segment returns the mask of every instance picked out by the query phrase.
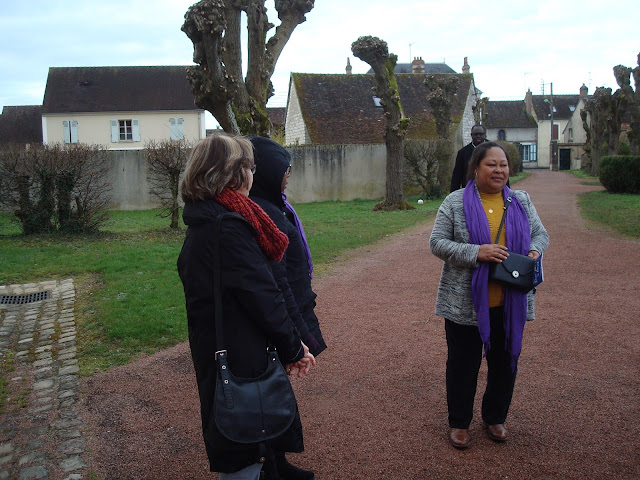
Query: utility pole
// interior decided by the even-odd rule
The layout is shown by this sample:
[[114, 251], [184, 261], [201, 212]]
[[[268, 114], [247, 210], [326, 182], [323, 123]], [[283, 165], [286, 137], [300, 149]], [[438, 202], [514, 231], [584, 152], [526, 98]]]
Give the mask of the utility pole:
[[556, 138], [554, 141], [554, 117], [553, 94], [553, 84], [551, 81], [550, 86], [550, 118], [551, 122], [550, 141], [550, 169], [552, 170], [559, 171], [558, 146], [558, 142]]

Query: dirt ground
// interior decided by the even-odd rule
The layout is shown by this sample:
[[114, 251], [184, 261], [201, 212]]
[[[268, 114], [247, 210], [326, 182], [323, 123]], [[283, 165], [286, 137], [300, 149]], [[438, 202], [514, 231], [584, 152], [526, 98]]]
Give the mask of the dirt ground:
[[[484, 389], [485, 365], [481, 371], [475, 417], [471, 426], [472, 447], [464, 452], [453, 449], [447, 442], [448, 431], [444, 381], [446, 352], [443, 320], [432, 313], [442, 263], [428, 251], [431, 224], [397, 235], [344, 260], [313, 284], [318, 296], [317, 312], [329, 349], [318, 358], [318, 365], [307, 377], [293, 380], [305, 431], [306, 452], [290, 456], [295, 464], [314, 470], [319, 480], [395, 479], [640, 479], [640, 446], [638, 427], [640, 416], [640, 248], [640, 243], [597, 230], [581, 221], [575, 195], [598, 187], [585, 186], [568, 173], [539, 171], [516, 186], [529, 192], [550, 235], [550, 247], [544, 258], [545, 282], [537, 289], [537, 319], [526, 326], [514, 398], [507, 424], [512, 439], [503, 445], [489, 441], [480, 425], [479, 398]], [[212, 479], [201, 438], [196, 383], [186, 343], [136, 362], [84, 380], [79, 408], [88, 427], [89, 465], [101, 480]]]

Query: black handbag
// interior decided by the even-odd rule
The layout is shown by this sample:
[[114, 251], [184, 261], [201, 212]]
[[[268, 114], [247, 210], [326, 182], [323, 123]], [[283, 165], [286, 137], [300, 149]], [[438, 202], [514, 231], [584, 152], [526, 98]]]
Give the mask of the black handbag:
[[[507, 287], [516, 289], [524, 293], [531, 291], [535, 286], [536, 260], [530, 257], [510, 251], [508, 251], [508, 257], [500, 263], [490, 263], [489, 280], [499, 283]], [[513, 199], [509, 195], [505, 204], [502, 218], [496, 238], [495, 243], [498, 243], [501, 232], [505, 222], [507, 209]]]
[[221, 222], [224, 215], [218, 217], [214, 243], [214, 299], [215, 305], [216, 351], [215, 355], [218, 367], [214, 400], [212, 412], [217, 429], [225, 437], [231, 441], [244, 444], [262, 442], [273, 439], [283, 434], [293, 424], [297, 411], [297, 404], [291, 384], [274, 348], [268, 348], [268, 363], [265, 372], [254, 378], [244, 378], [233, 376], [227, 362], [227, 351], [223, 348], [222, 295], [218, 238], [221, 232]]

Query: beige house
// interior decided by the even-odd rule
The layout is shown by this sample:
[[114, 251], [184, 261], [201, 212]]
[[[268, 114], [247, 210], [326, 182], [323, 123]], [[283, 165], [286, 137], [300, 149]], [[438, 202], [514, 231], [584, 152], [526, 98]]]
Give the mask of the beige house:
[[[582, 155], [584, 151], [584, 145], [586, 141], [586, 133], [583, 127], [580, 113], [588, 96], [588, 88], [583, 84], [578, 95], [533, 95], [529, 89], [525, 96], [526, 113], [536, 118], [538, 129], [538, 167], [551, 168], [551, 140], [557, 141], [559, 166], [560, 170], [580, 168]], [[557, 167], [556, 163], [553, 168]]]
[[[377, 84], [373, 74], [352, 75], [348, 65], [346, 74], [313, 74], [291, 73], [285, 128], [286, 145], [363, 145], [384, 143], [385, 120], [379, 99], [372, 94], [372, 88]], [[427, 98], [428, 90], [424, 83], [426, 70], [424, 62], [417, 58], [413, 63], [421, 68], [413, 73], [396, 74], [404, 114], [411, 119], [406, 136], [407, 140], [433, 139], [437, 137], [435, 120]], [[473, 109], [477, 100], [477, 93], [472, 74], [466, 72], [459, 75], [445, 65], [448, 73], [426, 72], [444, 76], [457, 76], [459, 80], [451, 112], [452, 121], [451, 130], [456, 149], [468, 142], [474, 121]], [[445, 64], [436, 64], [440, 67]]]
[[49, 71], [42, 109], [42, 133], [43, 143], [78, 143], [103, 145], [112, 150], [142, 150], [148, 141], [177, 140], [198, 141], [206, 136], [204, 111], [195, 106], [189, 82], [186, 77], [185, 66], [135, 66], [131, 67], [51, 67]]

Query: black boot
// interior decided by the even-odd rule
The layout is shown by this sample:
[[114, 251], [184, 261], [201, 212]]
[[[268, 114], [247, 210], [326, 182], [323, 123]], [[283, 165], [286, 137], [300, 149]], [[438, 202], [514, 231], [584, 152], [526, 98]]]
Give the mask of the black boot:
[[276, 453], [275, 460], [276, 466], [281, 479], [282, 480], [315, 480], [315, 474], [311, 471], [306, 471], [291, 464], [287, 461], [284, 453]]

